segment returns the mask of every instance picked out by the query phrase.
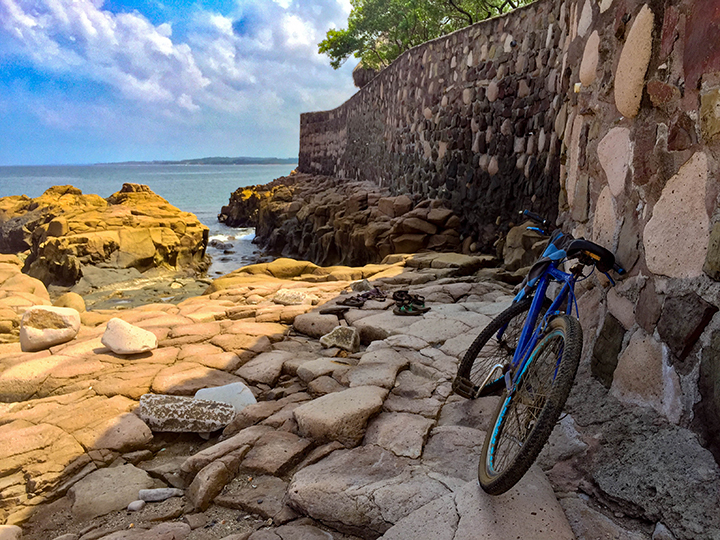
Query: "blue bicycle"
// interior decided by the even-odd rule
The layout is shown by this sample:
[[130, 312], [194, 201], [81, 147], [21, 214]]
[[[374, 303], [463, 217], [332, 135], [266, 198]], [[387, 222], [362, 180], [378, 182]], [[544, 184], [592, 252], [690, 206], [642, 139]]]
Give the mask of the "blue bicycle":
[[[598, 244], [557, 231], [552, 232], [547, 248], [533, 266], [511, 306], [497, 316], [476, 338], [459, 364], [457, 375], [453, 382], [454, 392], [470, 399], [502, 392], [502, 396], [483, 445], [478, 471], [479, 483], [487, 493], [498, 495], [507, 491], [521, 479], [535, 460], [550, 436], [569, 395], [581, 356], [583, 340], [574, 288], [577, 282], [587, 278], [583, 271], [589, 266], [602, 272], [614, 283], [608, 272], [613, 269], [619, 274], [625, 273], [616, 263], [612, 253]], [[536, 214], [525, 210], [524, 215], [539, 224], [540, 228], [533, 228], [544, 234], [549, 222]], [[552, 282], [560, 283], [560, 291], [550, 299], [547, 289]], [[567, 273], [558, 268], [566, 260], [578, 260]]]

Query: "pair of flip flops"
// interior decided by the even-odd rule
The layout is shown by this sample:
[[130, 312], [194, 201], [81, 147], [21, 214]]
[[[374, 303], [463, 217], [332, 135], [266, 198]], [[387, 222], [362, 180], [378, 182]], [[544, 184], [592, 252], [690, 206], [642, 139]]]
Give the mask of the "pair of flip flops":
[[424, 297], [419, 295], [412, 295], [406, 290], [399, 291], [396, 291], [393, 295], [396, 305], [393, 311], [394, 314], [402, 316], [418, 316], [423, 314], [430, 310], [430, 308], [425, 306]]
[[374, 300], [381, 301], [386, 299], [386, 294], [378, 288], [376, 287], [361, 294], [343, 299], [338, 302], [339, 305], [354, 307], [362, 307], [367, 300]]

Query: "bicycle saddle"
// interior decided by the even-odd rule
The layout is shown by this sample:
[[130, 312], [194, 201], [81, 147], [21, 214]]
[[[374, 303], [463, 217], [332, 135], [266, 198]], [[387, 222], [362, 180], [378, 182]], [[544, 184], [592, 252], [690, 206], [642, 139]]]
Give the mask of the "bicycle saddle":
[[569, 245], [566, 250], [568, 259], [578, 258], [581, 263], [588, 265], [593, 264], [602, 272], [607, 272], [614, 268], [615, 261], [615, 257], [610, 251], [595, 243], [584, 239], [575, 239]]

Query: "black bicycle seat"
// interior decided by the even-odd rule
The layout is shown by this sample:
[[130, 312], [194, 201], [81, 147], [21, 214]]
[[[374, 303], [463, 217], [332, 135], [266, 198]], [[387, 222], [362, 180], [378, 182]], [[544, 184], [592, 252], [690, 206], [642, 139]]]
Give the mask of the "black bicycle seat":
[[583, 239], [576, 239], [571, 242], [566, 250], [568, 259], [578, 258], [584, 264], [593, 264], [602, 272], [607, 272], [614, 268], [615, 261], [615, 257], [612, 252], [593, 242]]

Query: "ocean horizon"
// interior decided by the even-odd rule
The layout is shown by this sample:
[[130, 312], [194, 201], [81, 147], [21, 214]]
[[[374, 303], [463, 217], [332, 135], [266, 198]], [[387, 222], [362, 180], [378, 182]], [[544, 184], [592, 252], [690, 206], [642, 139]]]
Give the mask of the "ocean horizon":
[[212, 257], [212, 264], [207, 275], [214, 277], [225, 274], [254, 261], [258, 255], [256, 248], [251, 242], [254, 237], [254, 229], [228, 227], [216, 220], [221, 207], [228, 204], [231, 193], [238, 188], [267, 183], [278, 177], [287, 176], [298, 164], [187, 165], [183, 164], [123, 163], [119, 164], [16, 166], [0, 166], [0, 197], [23, 195], [33, 198], [40, 196], [50, 187], [58, 185], [71, 185], [81, 190], [84, 194], [97, 194], [105, 198], [120, 190], [123, 183], [135, 183], [148, 185], [153, 191], [181, 210], [193, 213], [210, 229], [210, 243], [207, 253]]

